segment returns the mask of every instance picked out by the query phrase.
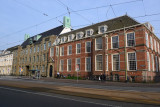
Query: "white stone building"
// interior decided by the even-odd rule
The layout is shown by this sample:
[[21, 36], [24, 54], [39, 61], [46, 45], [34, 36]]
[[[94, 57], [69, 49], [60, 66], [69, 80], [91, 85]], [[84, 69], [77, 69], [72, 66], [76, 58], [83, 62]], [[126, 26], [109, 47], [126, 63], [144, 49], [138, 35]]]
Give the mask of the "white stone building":
[[5, 50], [4, 51], [0, 51], [0, 75], [11, 75], [12, 71], [12, 68], [13, 56], [12, 52]]

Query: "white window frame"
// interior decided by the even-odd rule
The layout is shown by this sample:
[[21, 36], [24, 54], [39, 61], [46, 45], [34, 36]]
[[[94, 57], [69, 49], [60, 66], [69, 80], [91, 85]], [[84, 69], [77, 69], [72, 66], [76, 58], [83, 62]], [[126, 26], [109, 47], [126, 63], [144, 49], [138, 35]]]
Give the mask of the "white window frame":
[[51, 47], [50, 50], [50, 57], [53, 57], [54, 55], [54, 47]]
[[148, 71], [150, 71], [150, 54], [151, 53], [147, 52], [147, 59]]
[[146, 44], [147, 47], [149, 47], [149, 43], [148, 34], [149, 33], [145, 32]]
[[[67, 59], [67, 71], [70, 72], [71, 72], [72, 68], [72, 59]], [[68, 65], [68, 61], [71, 60], [71, 70], [69, 70]]]
[[[103, 55], [102, 54], [99, 54], [95, 55], [95, 71], [103, 71]], [[101, 55], [102, 57], [102, 70], [98, 70], [97, 67], [97, 60], [96, 60], [98, 55]]]
[[[76, 54], [81, 54], [81, 43], [78, 43], [76, 45]], [[80, 53], [77, 53], [78, 47], [77, 49], [77, 45], [79, 45], [80, 44]]]
[[[127, 70], [130, 71], [136, 71], [137, 69], [137, 59], [136, 52], [127, 52]], [[135, 53], [136, 65], [136, 70], [130, 70], [129, 67], [130, 69], [129, 65], [128, 54], [131, 53]]]
[[[111, 39], [111, 49], [118, 49], [119, 47], [119, 35], [114, 35], [116, 36], [112, 36]], [[118, 48], [113, 48], [112, 38], [117, 36], [118, 38]]]
[[[108, 27], [107, 25], [100, 25], [102, 26], [98, 26], [98, 33], [101, 34], [105, 33], [107, 31]], [[100, 31], [101, 27], [104, 27], [104, 32], [102, 32]]]
[[106, 71], [108, 71], [108, 56], [107, 53], [105, 57], [107, 57], [105, 59], [106, 67]]
[[154, 49], [156, 53], [157, 51], [156, 44], [156, 40], [154, 38]]
[[106, 50], [108, 50], [108, 37], [106, 37], [105, 40], [106, 44], [105, 42], [106, 46]]
[[67, 55], [71, 55], [72, 55], [72, 49], [71, 50], [71, 54], [70, 53], [69, 47], [71, 46], [71, 49], [72, 47], [72, 45], [69, 45], [67, 51]]
[[[120, 54], [118, 53], [114, 53], [116, 54], [112, 54], [112, 71], [120, 71]], [[113, 70], [113, 56], [115, 55], [119, 55], [119, 69], [117, 70]]]
[[62, 47], [60, 47], [60, 56], [64, 56], [64, 46]]
[[[130, 32], [126, 33], [126, 46], [129, 47], [134, 47], [136, 44], [135, 36], [135, 32]], [[128, 41], [127, 38], [128, 40], [127, 35], [129, 34], [132, 33], [134, 34], [134, 46], [128, 46]]]
[[152, 51], [153, 49], [153, 39], [151, 35], [150, 37], [150, 42]]
[[[91, 61], [91, 57], [86, 57], [85, 60], [85, 71], [87, 72], [91, 72]], [[89, 58], [90, 60], [90, 64], [89, 67], [90, 65], [90, 70], [87, 70], [87, 58]]]
[[[95, 49], [98, 50], [102, 50], [103, 48], [103, 38], [101, 37], [97, 37], [99, 38], [95, 38]], [[102, 44], [101, 42], [102, 46], [102, 49], [97, 49], [97, 39], [100, 38], [102, 39]]]
[[151, 54], [152, 62], [152, 71], [155, 71], [154, 64], [155, 66], [154, 61], [154, 56], [155, 55]]
[[60, 55], [59, 54], [59, 46], [56, 46], [56, 56]]
[[[83, 32], [80, 32], [76, 33], [76, 40], [82, 39], [84, 34]], [[80, 35], [79, 39], [78, 36], [78, 35]]]
[[81, 69], [81, 58], [75, 58], [77, 59], [75, 59], [75, 63], [76, 67], [75, 65], [75, 71], [77, 71], [76, 66], [77, 68], [77, 60], [79, 59], [80, 61], [79, 72]]
[[[69, 36], [68, 34], [68, 41], [72, 41], [73, 39], [73, 37], [71, 33]], [[71, 37], [71, 38], [70, 39], [70, 37]]]
[[[90, 53], [91, 53], [91, 41], [86, 41], [85, 44], [85, 53]], [[90, 51], [88, 52], [87, 51], [87, 43], [90, 43]]]
[[[94, 29], [89, 29], [84, 32], [86, 32], [85, 37], [89, 37], [92, 36], [94, 31], [92, 30]], [[90, 32], [90, 34], [88, 36], [88, 32]]]
[[43, 46], [44, 46], [44, 50], [46, 50], [46, 43], [44, 43]]
[[[63, 72], [64, 70], [64, 60], [63, 59], [61, 60], [60, 61], [60, 71]], [[63, 61], [63, 71], [62, 68], [62, 62]]]

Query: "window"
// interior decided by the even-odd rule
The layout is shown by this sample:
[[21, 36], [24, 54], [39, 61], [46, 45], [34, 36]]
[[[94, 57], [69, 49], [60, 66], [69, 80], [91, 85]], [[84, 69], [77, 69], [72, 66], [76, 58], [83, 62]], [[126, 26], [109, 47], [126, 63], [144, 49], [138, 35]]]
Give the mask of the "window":
[[148, 71], [150, 71], [150, 55], [148, 51], [147, 54], [147, 61], [148, 67]]
[[32, 53], [32, 48], [30, 48], [30, 53]]
[[76, 34], [76, 38], [77, 40], [82, 38], [84, 34], [83, 32], [80, 32]]
[[153, 46], [152, 37], [150, 35], [150, 42], [152, 51], [153, 50]]
[[26, 49], [26, 54], [28, 54], [28, 49]]
[[108, 49], [108, 37], [106, 37], [106, 49]]
[[63, 71], [64, 61], [65, 60], [60, 60], [60, 71]]
[[112, 39], [112, 48], [114, 49], [115, 48], [119, 48], [119, 37], [117, 36], [113, 36]]
[[43, 61], [45, 61], [45, 54], [43, 54]]
[[39, 55], [37, 55], [37, 63], [39, 60]]
[[61, 38], [61, 43], [64, 43], [65, 39], [64, 41], [64, 37]]
[[76, 71], [79, 71], [81, 67], [80, 64], [81, 66], [80, 62], [81, 64], [80, 59], [81, 58], [76, 58], [76, 66], [80, 67], [79, 68], [78, 70], [76, 67]]
[[81, 52], [81, 44], [79, 43], [80, 44], [76, 44], [76, 54], [80, 54]]
[[48, 49], [51, 45], [51, 42], [49, 40], [48, 45]]
[[68, 59], [67, 62], [67, 71], [71, 71], [71, 59]]
[[108, 55], [106, 55], [106, 71], [108, 71]]
[[156, 68], [156, 72], [158, 72], [158, 58], [159, 57], [155, 56], [155, 62]]
[[146, 42], [146, 46], [149, 47], [148, 35], [147, 31], [146, 33], [145, 31]]
[[154, 58], [153, 54], [151, 54], [152, 60], [152, 71], [154, 71]]
[[105, 33], [106, 32], [108, 27], [105, 25], [101, 26], [99, 26], [98, 31], [99, 34]]
[[96, 70], [103, 70], [103, 60], [101, 59], [103, 59], [102, 56], [103, 55], [97, 55], [96, 58]]
[[96, 38], [96, 50], [101, 50], [102, 48], [102, 37], [98, 37], [100, 38]]
[[156, 46], [156, 40], [154, 38], [154, 47], [155, 51], [157, 51]]
[[68, 36], [68, 41], [72, 41], [73, 39], [73, 34], [69, 35]]
[[160, 52], [159, 45], [158, 41], [157, 43], [158, 53]]
[[91, 71], [91, 57], [87, 57], [86, 60], [85, 65], [86, 63], [86, 71]]
[[33, 58], [33, 59], [35, 63], [35, 55]]
[[64, 56], [64, 47], [60, 47], [60, 56]]
[[113, 64], [112, 62], [113, 65], [112, 66], [113, 68], [112, 69], [113, 71], [120, 70], [120, 59], [119, 61], [120, 57], [119, 59], [119, 54], [115, 54], [117, 55], [112, 55]]
[[36, 51], [36, 46], [34, 46], [34, 54]]
[[56, 56], [60, 55], [59, 54], [59, 47], [57, 45], [56, 50]]
[[132, 33], [128, 33], [127, 36], [127, 46], [135, 46], [135, 36], [133, 32]]
[[29, 58], [30, 60], [31, 63], [31, 57]]
[[42, 72], [45, 72], [45, 66], [43, 64], [42, 68]]
[[44, 50], [46, 50], [46, 43], [44, 43]]
[[37, 52], [39, 52], [39, 48], [40, 48], [38, 45]]
[[69, 45], [68, 48], [68, 55], [71, 55], [72, 53], [72, 45]]
[[92, 35], [93, 35], [93, 29], [88, 29], [90, 30], [86, 30], [86, 37], [88, 37]]
[[85, 46], [86, 44], [86, 48], [84, 49], [86, 49], [86, 53], [92, 52], [91, 51], [91, 42], [89, 41], [87, 42], [86, 42]]
[[54, 56], [54, 47], [51, 47], [50, 50], [50, 57]]
[[136, 59], [136, 53], [128, 53], [128, 70], [137, 70], [137, 65], [136, 62], [137, 64]]

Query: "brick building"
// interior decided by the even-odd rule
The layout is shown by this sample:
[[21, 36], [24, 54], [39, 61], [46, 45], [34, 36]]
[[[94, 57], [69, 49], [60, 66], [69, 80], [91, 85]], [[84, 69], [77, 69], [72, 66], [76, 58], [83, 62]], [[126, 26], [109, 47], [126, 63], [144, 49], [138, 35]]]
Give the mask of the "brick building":
[[[57, 37], [50, 50], [48, 58], [53, 61], [51, 61], [55, 77], [58, 72], [64, 76], [68, 76], [69, 75], [73, 76], [77, 76], [77, 70], [80, 77], [85, 78], [99, 76], [102, 74], [105, 74], [107, 80], [120, 81], [130, 80], [138, 82], [147, 81], [145, 82], [153, 81], [157, 81], [160, 77], [160, 52], [159, 47], [160, 41], [158, 37], [154, 34], [153, 27], [148, 23], [140, 23], [128, 16], [127, 15], [119, 17], [113, 19], [102, 22], [89, 26], [75, 30], [73, 30], [70, 32], [62, 34]], [[48, 72], [52, 72], [51, 70]]]

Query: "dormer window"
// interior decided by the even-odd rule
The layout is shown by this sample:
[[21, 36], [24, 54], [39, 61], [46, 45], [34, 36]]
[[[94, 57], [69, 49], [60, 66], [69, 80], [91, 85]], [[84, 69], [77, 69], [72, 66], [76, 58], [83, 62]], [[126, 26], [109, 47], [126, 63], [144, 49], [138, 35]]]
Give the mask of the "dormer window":
[[86, 37], [88, 37], [92, 35], [93, 35], [93, 29], [88, 29], [90, 30], [86, 30]]
[[109, 26], [103, 25], [101, 26], [99, 26], [98, 31], [99, 34], [102, 34], [106, 32], [108, 27]]
[[64, 37], [61, 38], [61, 43], [64, 43]]
[[60, 41], [60, 39], [58, 37], [55, 42], [56, 42], [55, 45], [57, 45]]
[[80, 32], [76, 34], [76, 38], [77, 40], [82, 38], [84, 34], [83, 32]]
[[67, 38], [65, 36], [61, 38], [61, 43], [64, 43], [65, 42]]
[[72, 41], [74, 39], [75, 35], [74, 34], [70, 34], [69, 36], [68, 34], [68, 41]]

